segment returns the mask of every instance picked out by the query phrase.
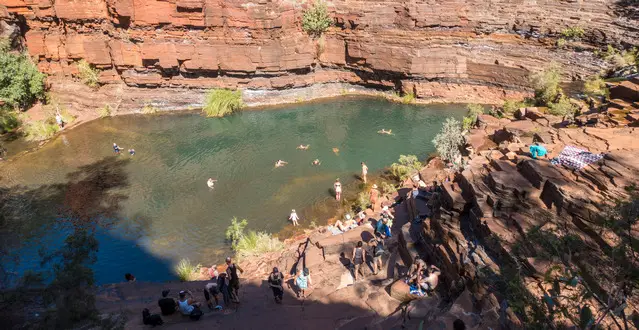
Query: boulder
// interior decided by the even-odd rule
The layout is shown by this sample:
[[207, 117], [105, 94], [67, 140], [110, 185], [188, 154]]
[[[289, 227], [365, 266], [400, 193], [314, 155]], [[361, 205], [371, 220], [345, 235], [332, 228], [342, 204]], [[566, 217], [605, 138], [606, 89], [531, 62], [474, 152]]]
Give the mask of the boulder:
[[401, 302], [408, 302], [413, 300], [416, 298], [410, 294], [410, 286], [401, 280], [398, 280], [391, 285], [390, 290], [390, 297], [391, 297]]

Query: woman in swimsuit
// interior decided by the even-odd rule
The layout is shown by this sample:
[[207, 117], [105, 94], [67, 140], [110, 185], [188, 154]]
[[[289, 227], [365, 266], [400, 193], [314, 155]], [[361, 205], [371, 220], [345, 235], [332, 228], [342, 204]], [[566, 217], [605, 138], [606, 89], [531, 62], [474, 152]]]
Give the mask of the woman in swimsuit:
[[311, 146], [307, 144], [308, 145], [300, 145], [296, 148], [299, 150], [306, 150]]
[[340, 179], [336, 179], [335, 183], [334, 184], [334, 188], [337, 202], [338, 201], [340, 201], [341, 197], [342, 189], [341, 184], [339, 180]]

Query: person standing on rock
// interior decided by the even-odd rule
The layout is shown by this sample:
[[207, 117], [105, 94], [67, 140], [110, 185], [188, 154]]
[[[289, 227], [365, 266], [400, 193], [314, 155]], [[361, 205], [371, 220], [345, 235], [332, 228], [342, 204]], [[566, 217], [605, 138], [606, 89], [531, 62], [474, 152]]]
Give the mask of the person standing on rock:
[[277, 304], [282, 302], [284, 290], [283, 289], [283, 281], [284, 277], [282, 273], [278, 269], [277, 267], [274, 267], [272, 272], [268, 278], [268, 283], [273, 292], [275, 301]]
[[383, 263], [382, 258], [384, 254], [384, 242], [379, 232], [375, 233], [375, 238], [371, 240], [373, 260], [373, 275], [377, 275], [378, 271], [381, 271], [383, 267]]
[[378, 205], [380, 192], [379, 193], [378, 186], [375, 184], [374, 183], [369, 192], [369, 196], [372, 207], [373, 212], [374, 211], [377, 209]]
[[300, 273], [296, 279], [296, 284], [300, 290], [301, 298], [305, 300], [305, 290], [308, 289], [308, 286], [311, 285], [311, 281], [310, 272], [308, 268], [304, 267], [302, 273]]
[[360, 273], [360, 271], [361, 265], [366, 263], [366, 252], [363, 248], [363, 242], [359, 240], [356, 246], [353, 250], [352, 257], [351, 261], [354, 266], [354, 272], [353, 270], [354, 280], [357, 281], [358, 277], [358, 273]]
[[226, 258], [227, 269], [227, 273], [229, 277], [229, 281], [230, 297], [232, 302], [239, 304], [239, 289], [240, 285], [239, 281], [239, 277], [237, 273], [238, 269], [242, 274], [243, 272], [242, 268], [237, 265], [233, 263], [231, 257]]
[[339, 178], [335, 181], [334, 185], [335, 195], [337, 201], [340, 201], [341, 199], [342, 187]]
[[364, 162], [361, 162], [362, 170], [362, 179], [365, 185], [367, 182], [367, 178], [368, 168]]

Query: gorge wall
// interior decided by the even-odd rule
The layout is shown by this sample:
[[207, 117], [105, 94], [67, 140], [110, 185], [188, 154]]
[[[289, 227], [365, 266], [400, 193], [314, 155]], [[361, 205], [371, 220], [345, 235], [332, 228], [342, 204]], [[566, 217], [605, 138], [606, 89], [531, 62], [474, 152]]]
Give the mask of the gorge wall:
[[222, 87], [249, 89], [287, 89], [321, 83], [338, 82], [409, 91], [424, 99], [455, 99], [454, 95], [482, 94], [496, 91], [503, 94], [526, 89], [528, 72], [542, 68], [554, 61], [562, 64], [568, 77], [579, 79], [601, 69], [605, 65], [588, 51], [556, 50], [553, 46], [560, 31], [565, 28], [579, 26], [586, 31], [586, 39], [576, 48], [591, 49], [593, 45], [639, 43], [639, 30], [635, 14], [626, 2], [614, 0], [451, 0], [411, 0], [401, 1], [367, 0], [326, 2], [336, 24], [318, 40], [310, 37], [301, 30], [301, 16], [309, 2], [275, 0], [0, 0], [0, 19], [20, 25], [28, 51], [37, 60], [41, 71], [65, 81], [77, 73], [77, 62], [83, 58], [101, 70], [100, 79], [103, 84], [126, 84], [125, 88], [135, 87], [170, 88], [199, 88]]

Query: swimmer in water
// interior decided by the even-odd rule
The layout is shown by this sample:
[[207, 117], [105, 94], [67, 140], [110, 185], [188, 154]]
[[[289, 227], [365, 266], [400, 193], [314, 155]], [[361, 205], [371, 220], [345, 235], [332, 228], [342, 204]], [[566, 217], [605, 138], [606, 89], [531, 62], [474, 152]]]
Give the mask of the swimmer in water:
[[282, 167], [286, 165], [287, 164], [289, 163], [282, 160], [278, 160], [275, 164], [275, 167]]
[[115, 143], [113, 143], [113, 149], [116, 154], [119, 155], [121, 150], [123, 149], [120, 147]]
[[385, 129], [381, 129], [381, 130], [377, 132], [380, 134], [392, 135], [392, 129], [391, 129], [387, 131]]
[[130, 155], [130, 156], [134, 156], [135, 154], [135, 150], [133, 149], [129, 149], [128, 151]]
[[215, 182], [216, 182], [218, 181], [212, 178], [209, 178], [207, 181], [207, 186], [211, 189], [215, 188], [214, 187]]
[[340, 150], [338, 149], [340, 148], [333, 148], [332, 151], [336, 154], [338, 154]]
[[320, 159], [315, 159], [312, 163], [312, 165], [316, 165], [317, 166], [321, 164], [322, 163], [318, 160]]
[[296, 148], [299, 150], [308, 150], [310, 146], [310, 144], [306, 144], [308, 145], [300, 145]]

